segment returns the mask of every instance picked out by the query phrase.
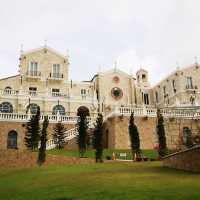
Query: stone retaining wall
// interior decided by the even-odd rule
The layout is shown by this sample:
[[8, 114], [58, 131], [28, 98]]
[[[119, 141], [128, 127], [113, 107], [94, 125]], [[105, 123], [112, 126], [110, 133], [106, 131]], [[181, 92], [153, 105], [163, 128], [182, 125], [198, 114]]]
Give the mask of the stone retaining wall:
[[175, 153], [165, 157], [163, 160], [163, 166], [172, 168], [185, 170], [188, 171], [196, 172], [200, 172], [200, 146], [197, 146], [180, 152]]

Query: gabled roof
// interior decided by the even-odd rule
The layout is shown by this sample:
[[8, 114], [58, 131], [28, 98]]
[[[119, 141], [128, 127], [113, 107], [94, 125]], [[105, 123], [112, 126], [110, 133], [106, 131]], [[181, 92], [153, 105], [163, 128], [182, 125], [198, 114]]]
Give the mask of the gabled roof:
[[104, 72], [100, 72], [100, 74], [107, 74], [116, 73], [120, 73], [126, 76], [131, 76], [131, 75], [123, 71], [118, 69], [119, 68], [113, 68]]
[[65, 56], [62, 54], [58, 52], [50, 47], [45, 45], [46, 46], [44, 46], [30, 50], [26, 51], [23, 51], [21, 55], [25, 55], [36, 52], [43, 50], [45, 50], [45, 49], [49, 51], [54, 54], [55, 54], [60, 57], [65, 59], [68, 57], [66, 56]]
[[20, 74], [16, 74], [18, 75], [14, 75], [3, 78], [0, 78], [0, 82], [2, 80], [10, 79], [8, 78], [14, 78], [18, 76], [20, 76]]
[[170, 73], [163, 79], [161, 80], [152, 87], [153, 88], [154, 88], [158, 87], [161, 83], [165, 81], [170, 77], [174, 75], [178, 72], [180, 72], [191, 69], [192, 68], [199, 66], [199, 64], [197, 63], [189, 65], [188, 65], [181, 68], [179, 68], [179, 67], [174, 70]]

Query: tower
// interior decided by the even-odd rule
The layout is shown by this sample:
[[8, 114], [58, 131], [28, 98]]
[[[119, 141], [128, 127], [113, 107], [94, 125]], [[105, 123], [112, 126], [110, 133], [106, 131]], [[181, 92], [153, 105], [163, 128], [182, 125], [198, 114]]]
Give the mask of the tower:
[[138, 86], [143, 87], [149, 87], [150, 85], [148, 78], [148, 71], [145, 70], [141, 68], [141, 69], [136, 72], [137, 82]]

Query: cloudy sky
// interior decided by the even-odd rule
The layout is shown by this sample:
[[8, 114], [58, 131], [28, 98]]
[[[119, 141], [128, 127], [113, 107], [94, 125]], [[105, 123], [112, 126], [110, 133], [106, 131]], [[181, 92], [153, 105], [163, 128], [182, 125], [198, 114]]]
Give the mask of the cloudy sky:
[[177, 68], [177, 64], [182, 67], [195, 63], [194, 58], [196, 55], [200, 61], [200, 11], [200, 0], [93, 0], [7, 0], [0, 0], [0, 77], [16, 74], [18, 69], [18, 60], [21, 43], [25, 50], [33, 49], [42, 46], [46, 39], [49, 46], [64, 54], [69, 54], [70, 60], [70, 78], [74, 80], [89, 80], [99, 69], [104, 70], [112, 68], [115, 61], [117, 61], [118, 68], [125, 71], [134, 73], [141, 67], [149, 70], [150, 78], [153, 85]]

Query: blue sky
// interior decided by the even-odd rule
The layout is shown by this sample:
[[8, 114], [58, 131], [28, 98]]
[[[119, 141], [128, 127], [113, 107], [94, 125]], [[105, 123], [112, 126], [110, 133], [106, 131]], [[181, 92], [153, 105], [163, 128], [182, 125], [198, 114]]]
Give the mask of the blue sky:
[[135, 73], [141, 66], [149, 71], [151, 83], [156, 83], [163, 78], [177, 67], [177, 61], [180, 68], [194, 63], [194, 58], [196, 55], [200, 63], [200, 52], [199, 47], [200, 39], [200, 14], [199, 10], [200, 4], [200, 0], [111, 0], [30, 0], [0, 0], [0, 77], [16, 74], [18, 69], [18, 62], [20, 47], [22, 43], [25, 50], [33, 49], [44, 45], [44, 40], [47, 40], [47, 45], [64, 54], [69, 54], [70, 64], [70, 78], [74, 80], [89, 80], [99, 69], [104, 70], [110, 69], [116, 60], [119, 68], [124, 71]]

